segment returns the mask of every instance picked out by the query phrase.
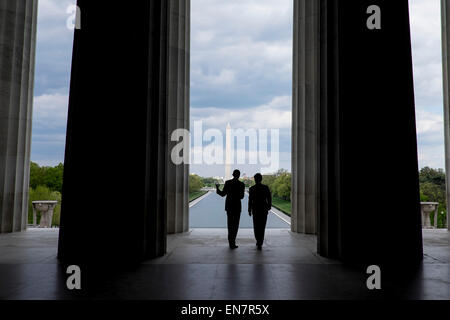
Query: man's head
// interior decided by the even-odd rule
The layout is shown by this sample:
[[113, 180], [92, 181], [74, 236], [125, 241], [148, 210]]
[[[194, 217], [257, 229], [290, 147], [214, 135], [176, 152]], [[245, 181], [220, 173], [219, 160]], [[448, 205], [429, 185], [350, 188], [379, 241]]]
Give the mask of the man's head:
[[256, 173], [254, 177], [255, 183], [261, 183], [263, 179], [262, 175], [260, 173]]
[[237, 179], [240, 177], [240, 171], [236, 169], [236, 170], [233, 171], [233, 176], [236, 180]]

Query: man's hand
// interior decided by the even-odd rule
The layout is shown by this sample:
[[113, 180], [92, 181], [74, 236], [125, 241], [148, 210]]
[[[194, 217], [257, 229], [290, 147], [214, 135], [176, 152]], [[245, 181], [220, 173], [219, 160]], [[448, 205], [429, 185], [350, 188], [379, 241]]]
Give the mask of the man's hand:
[[220, 185], [218, 184], [216, 184], [216, 189], [219, 189]]
[[249, 216], [251, 217], [252, 216], [252, 212], [250, 210], [249, 212]]

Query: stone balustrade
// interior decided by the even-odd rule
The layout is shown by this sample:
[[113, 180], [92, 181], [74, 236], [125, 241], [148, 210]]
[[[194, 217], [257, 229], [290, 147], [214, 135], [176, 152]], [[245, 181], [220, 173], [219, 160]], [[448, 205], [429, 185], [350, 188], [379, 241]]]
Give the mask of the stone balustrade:
[[52, 226], [52, 222], [54, 210], [56, 206], [58, 203], [58, 201], [34, 201], [32, 202], [33, 210], [33, 226], [36, 227], [37, 225], [37, 212], [41, 212], [41, 217], [39, 223], [39, 227], [42, 228], [51, 228]]
[[439, 203], [435, 202], [421, 202], [421, 209], [422, 223], [422, 227], [425, 229], [429, 229], [433, 228], [431, 224], [431, 220], [430, 215], [433, 211], [434, 212], [434, 228], [438, 228], [437, 227], [437, 220]]

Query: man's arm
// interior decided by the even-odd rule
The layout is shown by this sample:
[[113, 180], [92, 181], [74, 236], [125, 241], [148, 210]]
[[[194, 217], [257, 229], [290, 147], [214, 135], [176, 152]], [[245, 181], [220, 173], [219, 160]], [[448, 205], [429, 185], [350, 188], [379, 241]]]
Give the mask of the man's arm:
[[228, 185], [229, 184], [225, 183], [224, 188], [222, 191], [220, 190], [218, 185], [216, 185], [216, 190], [217, 194], [223, 197], [225, 197], [227, 195], [228, 189]]
[[272, 197], [269, 187], [267, 187], [267, 195], [268, 211], [270, 211], [272, 206]]
[[241, 190], [240, 199], [243, 199], [245, 196], [245, 185], [243, 182], [241, 185]]

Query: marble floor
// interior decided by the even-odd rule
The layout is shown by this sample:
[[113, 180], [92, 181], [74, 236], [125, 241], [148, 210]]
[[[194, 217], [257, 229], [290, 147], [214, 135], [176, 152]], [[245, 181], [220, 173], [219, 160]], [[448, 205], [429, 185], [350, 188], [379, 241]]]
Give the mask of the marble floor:
[[415, 273], [406, 277], [382, 277], [382, 291], [369, 291], [366, 286], [367, 275], [362, 270], [323, 258], [316, 254], [316, 237], [292, 233], [286, 229], [267, 229], [265, 246], [261, 252], [256, 250], [251, 229], [243, 229], [238, 233], [238, 250], [228, 250], [225, 229], [193, 229], [187, 234], [168, 236], [168, 253], [164, 257], [143, 263], [136, 268], [102, 276], [89, 277], [87, 286], [83, 285], [82, 290], [74, 292], [66, 289], [66, 275], [56, 258], [58, 230], [30, 229], [26, 232], [0, 235], [0, 299], [107, 299], [230, 300], [365, 299], [450, 299], [450, 232], [443, 230], [424, 230], [424, 262]]

